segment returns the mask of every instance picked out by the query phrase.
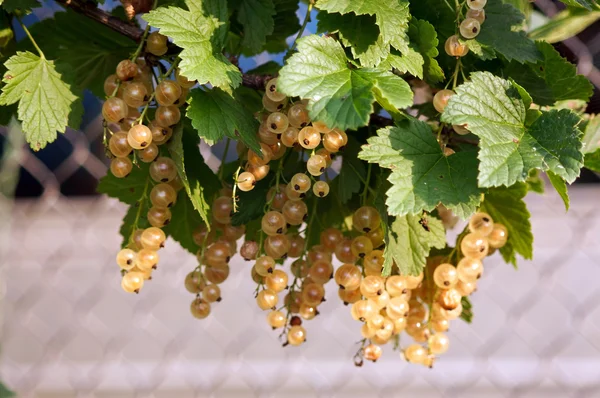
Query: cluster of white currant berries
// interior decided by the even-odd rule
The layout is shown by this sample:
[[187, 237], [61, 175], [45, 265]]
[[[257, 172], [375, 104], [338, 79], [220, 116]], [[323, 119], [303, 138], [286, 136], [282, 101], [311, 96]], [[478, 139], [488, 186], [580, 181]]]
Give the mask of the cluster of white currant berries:
[[[102, 112], [110, 137], [108, 141], [108, 149], [112, 158], [109, 171], [117, 178], [123, 178], [129, 175], [138, 160], [145, 163], [150, 163], [149, 172], [153, 185], [147, 197], [145, 191], [139, 201], [139, 206], [149, 198], [150, 205], [146, 215], [151, 228], [133, 230], [129, 240], [129, 247], [119, 252], [117, 262], [125, 272], [122, 285], [127, 292], [139, 292], [143, 284], [143, 279], [148, 280], [158, 261], [156, 250], [164, 244], [165, 234], [161, 229], [171, 221], [171, 207], [175, 204], [178, 192], [182, 187], [174, 161], [166, 156], [159, 156], [159, 147], [167, 142], [173, 133], [172, 127], [179, 122], [181, 115], [179, 108], [185, 104], [188, 91], [195, 83], [180, 75], [177, 69], [174, 73], [174, 81], [165, 76], [161, 81], [154, 81], [152, 70], [144, 57], [139, 57], [134, 60], [123, 60], [117, 65], [116, 72], [105, 80], [104, 91], [108, 98], [103, 105]], [[146, 52], [156, 55], [164, 55], [167, 50], [167, 37], [157, 32], [152, 32], [146, 39]], [[147, 110], [151, 107], [155, 108], [155, 117], [146, 125]]]
[[237, 252], [237, 241], [245, 234], [245, 227], [231, 225], [231, 218], [233, 213], [232, 190], [224, 187], [219, 193], [218, 197], [213, 201], [211, 208], [211, 231], [203, 224], [194, 231], [192, 236], [194, 241], [200, 248], [197, 253], [197, 257], [199, 264], [196, 268], [186, 276], [184, 284], [186, 289], [191, 293], [196, 294], [196, 298], [192, 301], [190, 308], [192, 315], [199, 319], [205, 319], [211, 312], [211, 303], [221, 302], [221, 291], [218, 285], [223, 283], [228, 277], [230, 273], [229, 261]]
[[[487, 0], [467, 0], [466, 2], [469, 8], [465, 15], [465, 19], [460, 23], [459, 28], [460, 35], [465, 39], [473, 39], [480, 33], [481, 27], [485, 20], [485, 12], [484, 8], [486, 4]], [[469, 51], [467, 44], [461, 40], [457, 34], [448, 37], [445, 43], [445, 52], [452, 57], [464, 57]]]
[[[307, 170], [311, 177], [301, 173], [295, 176], [296, 181], [292, 181], [286, 188], [287, 197], [303, 196], [311, 186], [311, 179], [315, 181], [313, 187], [313, 193], [319, 197], [327, 196], [329, 192], [329, 186], [326, 181], [318, 179], [332, 163], [332, 154], [342, 150], [347, 143], [348, 138], [345, 132], [338, 129], [331, 129], [321, 122], [311, 121], [304, 101], [292, 104], [287, 96], [277, 91], [277, 77], [268, 81], [262, 100], [265, 112], [260, 114], [261, 122], [257, 136], [260, 142], [262, 157], [238, 143], [238, 152], [242, 158], [247, 159], [245, 171], [238, 175], [237, 182], [238, 188], [243, 191], [251, 191], [257, 182], [266, 177], [270, 169], [269, 162], [282, 158], [288, 148], [311, 152], [307, 160]], [[322, 144], [322, 148], [316, 149]]]
[[356, 275], [353, 279], [353, 284], [360, 283], [359, 287], [362, 298], [353, 304], [351, 312], [354, 319], [364, 322], [361, 331], [363, 338], [363, 348], [357, 355], [358, 360], [365, 359], [375, 361], [379, 358], [382, 352], [380, 345], [385, 344], [393, 337], [404, 331], [416, 342], [407, 346], [403, 351], [405, 359], [412, 363], [432, 366], [436, 356], [445, 353], [449, 347], [449, 339], [445, 333], [448, 329], [450, 321], [459, 317], [463, 310], [462, 299], [472, 294], [476, 289], [476, 283], [483, 273], [482, 259], [494, 250], [504, 246], [508, 237], [507, 229], [504, 225], [494, 222], [487, 213], [477, 213], [471, 217], [468, 228], [469, 232], [460, 239], [460, 250], [462, 257], [455, 267], [447, 261], [453, 256], [429, 258], [425, 272], [417, 276], [394, 275], [384, 278], [378, 275], [365, 276], [361, 281]]
[[152, 272], [157, 268], [159, 257], [158, 250], [163, 247], [166, 239], [165, 233], [159, 228], [155, 227], [150, 227], [143, 230], [136, 230], [128, 247], [121, 250], [117, 253], [116, 261], [123, 273], [121, 284], [123, 290], [129, 293], [138, 293], [143, 287], [145, 280], [150, 280], [152, 276]]

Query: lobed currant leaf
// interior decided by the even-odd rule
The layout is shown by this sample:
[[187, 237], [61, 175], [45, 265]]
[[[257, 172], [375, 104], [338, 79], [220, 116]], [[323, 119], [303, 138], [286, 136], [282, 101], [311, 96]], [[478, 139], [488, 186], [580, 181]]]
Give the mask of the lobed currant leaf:
[[9, 105], [19, 102], [17, 116], [22, 122], [22, 128], [27, 141], [34, 150], [40, 150], [57, 138], [57, 132], [65, 133], [67, 125], [77, 124], [73, 120], [81, 117], [82, 109], [81, 104], [71, 87], [57, 71], [53, 62], [29, 52], [18, 52], [5, 62], [6, 71], [3, 78], [4, 84], [0, 98], [0, 105]]
[[239, 0], [234, 3], [237, 13], [238, 22], [243, 26], [243, 34], [241, 43], [245, 50], [250, 54], [255, 54], [261, 51], [265, 44], [269, 35], [273, 33], [274, 25], [275, 6], [273, 0]]
[[[75, 12], [69, 8], [64, 12], [55, 13], [53, 18], [47, 19], [33, 25], [30, 30], [47, 57], [55, 59], [57, 71], [68, 70], [73, 74], [74, 83], [80, 90], [87, 89], [101, 99], [105, 96], [103, 85], [107, 76], [114, 73], [117, 65], [121, 60], [129, 58], [136, 48], [135, 42], [105, 26]], [[32, 49], [28, 40], [24, 39], [28, 49]]]
[[298, 52], [290, 57], [286, 65], [281, 69], [278, 81], [278, 89], [289, 96], [297, 96], [310, 100], [308, 106], [312, 119], [325, 122], [329, 126], [344, 129], [354, 129], [368, 124], [369, 116], [373, 111], [373, 103], [377, 96], [382, 95], [393, 106], [399, 108], [412, 105], [412, 91], [404, 80], [388, 72], [376, 69], [349, 69], [343, 48], [334, 38], [311, 35], [298, 40]]
[[397, 127], [390, 127], [378, 130], [377, 136], [369, 138], [359, 154], [360, 159], [373, 163], [378, 163], [380, 167], [389, 168], [393, 170], [388, 179], [392, 185], [388, 191], [386, 203], [390, 215], [403, 216], [409, 214], [418, 214], [424, 211], [431, 211], [440, 203], [451, 209], [461, 218], [465, 218], [475, 211], [480, 201], [480, 190], [476, 185], [477, 163], [477, 153], [473, 151], [461, 151], [449, 156], [445, 156], [428, 124], [413, 118], [398, 123]]
[[471, 74], [471, 81], [457, 87], [455, 95], [451, 97], [442, 116], [442, 121], [452, 124], [466, 125], [469, 130], [480, 138], [480, 150], [478, 155], [480, 162], [478, 180], [479, 186], [484, 187], [504, 185], [509, 186], [519, 181], [525, 181], [531, 169], [549, 170], [564, 178], [567, 182], [572, 183], [578, 175], [583, 163], [581, 133], [578, 129], [579, 117], [569, 110], [552, 110], [541, 114], [529, 127], [525, 128], [526, 107], [518, 86], [487, 72], [476, 72]]
[[260, 153], [260, 147], [256, 134], [259, 125], [252, 113], [228, 93], [218, 88], [206, 91], [200, 88], [191, 91], [191, 102], [188, 107], [186, 115], [191, 120], [191, 124], [198, 133], [201, 138], [211, 145], [225, 136], [236, 140], [240, 140], [248, 147], [256, 152]]
[[374, 15], [376, 19], [376, 23], [380, 30], [384, 45], [388, 47], [391, 46], [401, 51], [406, 51], [408, 47], [408, 38], [406, 34], [410, 17], [408, 6], [408, 2], [399, 0], [319, 0], [316, 5], [320, 10], [324, 10], [330, 13], [338, 13], [343, 14], [354, 13], [357, 15]]
[[551, 105], [558, 101], [572, 99], [588, 101], [593, 91], [593, 87], [589, 80], [583, 76], [577, 74], [576, 67], [557, 52], [552, 45], [539, 41], [535, 44], [544, 58], [536, 63], [529, 63], [524, 66], [514, 61], [510, 63], [506, 69], [506, 74], [516, 81], [531, 95], [533, 102], [540, 106]]

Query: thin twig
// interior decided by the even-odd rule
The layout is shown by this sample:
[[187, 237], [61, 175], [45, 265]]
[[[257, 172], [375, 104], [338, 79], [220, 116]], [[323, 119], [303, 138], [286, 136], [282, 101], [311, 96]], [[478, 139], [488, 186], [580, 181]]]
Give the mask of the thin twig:
[[116, 17], [105, 11], [98, 8], [94, 3], [86, 2], [79, 0], [56, 0], [57, 3], [76, 12], [96, 21], [129, 38], [136, 42], [140, 42], [145, 31]]

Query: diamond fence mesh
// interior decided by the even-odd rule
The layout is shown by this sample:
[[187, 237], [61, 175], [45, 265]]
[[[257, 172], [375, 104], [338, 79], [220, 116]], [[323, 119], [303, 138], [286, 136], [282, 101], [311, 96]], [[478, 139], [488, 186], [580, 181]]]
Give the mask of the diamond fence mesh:
[[[528, 196], [535, 239], [534, 262], [521, 262], [517, 272], [496, 256], [486, 259], [486, 274], [473, 297], [474, 319], [471, 325], [456, 320], [450, 328], [451, 347], [432, 370], [407, 364], [387, 346], [380, 362], [357, 368], [352, 363], [360, 326], [350, 318], [349, 309], [340, 305], [332, 282], [328, 286], [328, 297], [319, 317], [307, 323], [308, 339], [304, 346], [282, 348], [277, 336], [266, 324], [265, 314], [255, 306], [249, 265], [238, 257], [231, 261], [232, 274], [222, 286], [223, 301], [214, 306], [211, 316], [203, 321], [194, 320], [189, 313], [190, 294], [183, 288], [184, 275], [196, 266], [196, 260], [171, 241], [161, 253], [162, 263], [153, 280], [138, 297], [123, 293], [114, 260], [120, 241], [118, 231], [125, 208], [117, 201], [97, 196], [68, 196], [74, 192], [92, 192], [95, 181], [107, 172], [101, 146], [102, 123], [96, 114], [81, 132], [69, 131], [43, 154], [37, 156], [19, 144], [0, 172], [0, 177], [21, 166], [20, 192], [41, 194], [34, 198], [0, 201], [0, 312], [2, 320], [0, 378], [22, 397], [293, 397], [392, 396], [505, 397], [600, 397], [600, 243], [600, 217], [597, 210], [600, 188], [592, 185], [571, 188], [572, 206], [567, 215], [561, 200], [553, 193]], [[575, 55], [579, 70], [600, 88], [600, 75], [592, 61], [600, 50], [600, 33], [585, 42], [576, 37], [564, 43]], [[556, 11], [553, 2], [537, 1], [540, 8], [549, 15]], [[3, 193], [9, 192], [10, 178], [0, 178]], [[7, 149], [11, 128], [0, 130]], [[213, 167], [219, 161], [205, 149], [204, 153]]]

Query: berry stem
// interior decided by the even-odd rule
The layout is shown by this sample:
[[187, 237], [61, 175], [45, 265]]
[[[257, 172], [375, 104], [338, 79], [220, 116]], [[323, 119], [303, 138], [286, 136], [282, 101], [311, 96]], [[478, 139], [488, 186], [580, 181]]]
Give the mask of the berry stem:
[[311, 18], [310, 17], [311, 12], [313, 7], [313, 3], [311, 0], [308, 5], [306, 14], [302, 25], [297, 35], [288, 51], [288, 53], [294, 50], [296, 46], [297, 42], [297, 40], [301, 37], [302, 37], [304, 31], [307, 25]]
[[[140, 42], [136, 50], [132, 56], [131, 61], [135, 62], [135, 61], [141, 53], [142, 50], [148, 35], [150, 31], [150, 24], [147, 24], [141, 37]], [[157, 6], [158, 0], [154, 0], [152, 7], [154, 10]]]
[[139, 44], [136, 50], [133, 54], [131, 58], [131, 61], [135, 62], [135, 61], [141, 53], [142, 50], [150, 30], [150, 26], [148, 23], [143, 33]]
[[177, 58], [171, 65], [169, 69], [163, 74], [161, 74], [161, 81], [170, 76], [177, 67], [180, 61], [180, 58]]
[[[237, 208], [237, 200], [236, 195], [238, 178], [242, 167], [240, 164], [234, 174], [234, 182], [232, 190], [232, 197], [233, 213], [237, 213], [238, 209]], [[262, 239], [262, 230], [261, 232], [261, 241]]]
[[136, 230], [137, 230], [143, 207], [144, 202], [146, 199], [149, 185], [150, 181], [150, 177], [149, 174], [146, 178], [144, 189], [142, 195], [137, 203], [138, 207], [134, 221], [132, 225], [129, 240], [130, 243], [132, 243], [134, 239], [134, 235]]
[[20, 17], [17, 17], [19, 23], [38, 53], [41, 59], [46, 59], [45, 55], [44, 54], [38, 45], [33, 37], [30, 32], [22, 21]]
[[148, 110], [151, 102], [154, 98], [155, 94], [155, 92], [153, 92], [150, 97], [147, 104], [145, 105], [143, 110], [138, 119], [137, 120], [139, 124], [142, 124]]

